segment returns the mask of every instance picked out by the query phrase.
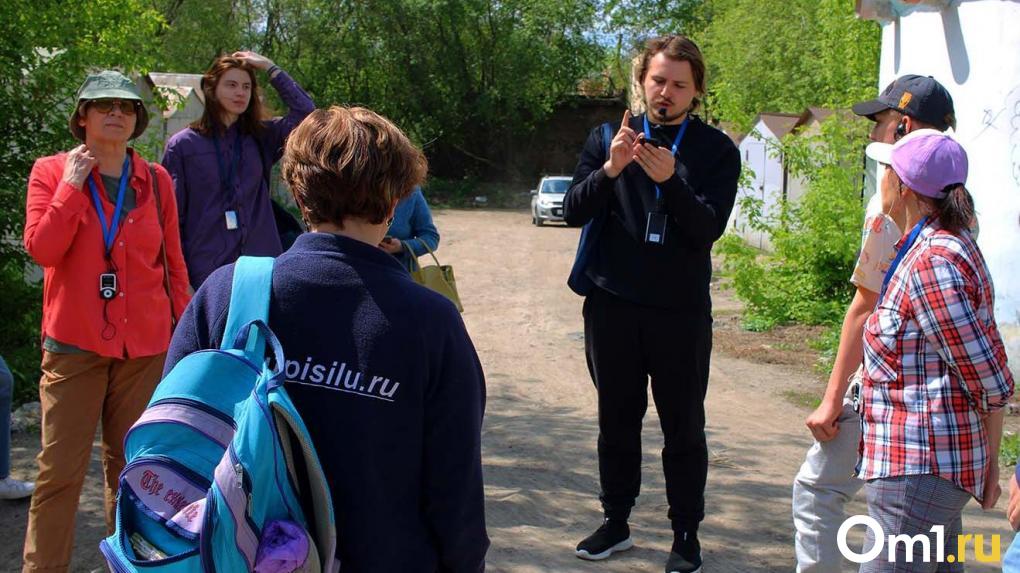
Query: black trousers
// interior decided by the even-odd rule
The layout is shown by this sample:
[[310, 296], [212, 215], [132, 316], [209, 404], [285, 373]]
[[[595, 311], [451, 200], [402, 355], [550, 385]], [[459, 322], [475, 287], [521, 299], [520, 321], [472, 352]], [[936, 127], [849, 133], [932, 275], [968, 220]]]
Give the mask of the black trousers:
[[640, 490], [641, 442], [642, 421], [647, 408], [647, 386], [649, 378], [665, 441], [662, 457], [671, 525], [674, 531], [696, 530], [704, 515], [704, 493], [707, 476], [707, 452], [704, 403], [708, 382], [712, 332], [710, 310], [681, 311], [643, 306], [626, 301], [596, 287], [584, 302], [585, 349], [588, 367], [598, 393], [598, 450], [601, 492], [600, 499], [607, 517], [621, 519], [628, 517]]

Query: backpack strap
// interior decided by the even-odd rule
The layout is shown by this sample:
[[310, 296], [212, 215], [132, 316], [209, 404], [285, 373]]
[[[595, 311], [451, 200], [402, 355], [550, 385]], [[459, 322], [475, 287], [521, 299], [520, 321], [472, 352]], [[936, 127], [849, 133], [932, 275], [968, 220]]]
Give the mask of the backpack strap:
[[[269, 318], [269, 306], [272, 283], [272, 273], [275, 260], [271, 257], [257, 257], [243, 256], [238, 259], [234, 269], [230, 301], [225, 329], [221, 343], [221, 349], [232, 349], [239, 334], [253, 321], [258, 320], [268, 324]], [[264, 350], [264, 338], [260, 333], [255, 336], [246, 336], [245, 352], [256, 358], [255, 363], [261, 365], [261, 357]]]
[[[605, 209], [582, 227], [574, 262], [567, 281], [569, 288], [577, 294], [586, 297], [594, 287], [594, 283], [585, 274], [607, 216]], [[601, 124], [601, 133], [603, 141], [604, 161], [609, 159], [611, 143], [614, 136], [612, 126], [608, 122]]]
[[159, 224], [161, 232], [160, 237], [160, 257], [163, 269], [163, 285], [170, 304], [170, 313], [171, 335], [176, 327], [176, 315], [170, 281], [166, 249], [164, 224], [162, 219], [161, 192], [159, 185], [157, 172], [155, 167], [155, 163], [149, 163], [153, 191]]
[[612, 128], [609, 122], [606, 122], [601, 125], [605, 160], [608, 160], [610, 153], [610, 149], [613, 136]]

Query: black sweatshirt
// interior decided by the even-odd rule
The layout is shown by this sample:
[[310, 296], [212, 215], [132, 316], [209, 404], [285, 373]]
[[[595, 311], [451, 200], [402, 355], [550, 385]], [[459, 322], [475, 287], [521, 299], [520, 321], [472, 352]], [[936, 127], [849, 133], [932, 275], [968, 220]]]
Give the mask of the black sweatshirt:
[[[564, 202], [564, 218], [569, 225], [584, 225], [602, 211], [609, 211], [586, 274], [599, 287], [635, 304], [682, 310], [710, 310], [711, 247], [724, 231], [734, 203], [741, 166], [738, 150], [726, 135], [693, 115], [677, 151], [677, 172], [660, 186], [668, 219], [664, 245], [645, 243], [648, 213], [656, 208], [655, 184], [636, 161], [629, 164], [616, 179], [609, 178], [602, 168], [607, 158], [600, 126], [593, 129], [585, 144]], [[680, 126], [661, 126], [661, 139], [673, 140]], [[630, 127], [638, 133], [643, 133], [643, 115], [631, 118]], [[613, 136], [620, 126], [614, 125]]]
[[[440, 295], [416, 284], [393, 257], [372, 245], [328, 233], [307, 233], [299, 236], [292, 248], [277, 258], [273, 274], [269, 323], [285, 349], [286, 388], [309, 431], [331, 489], [338, 532], [338, 553], [344, 573], [477, 573], [483, 570], [488, 541], [485, 527], [480, 438], [485, 398], [484, 376], [476, 353], [456, 307]], [[177, 326], [167, 357], [167, 372], [184, 356], [197, 350], [218, 347], [224, 330], [234, 268], [232, 263], [213, 272], [196, 293]]]

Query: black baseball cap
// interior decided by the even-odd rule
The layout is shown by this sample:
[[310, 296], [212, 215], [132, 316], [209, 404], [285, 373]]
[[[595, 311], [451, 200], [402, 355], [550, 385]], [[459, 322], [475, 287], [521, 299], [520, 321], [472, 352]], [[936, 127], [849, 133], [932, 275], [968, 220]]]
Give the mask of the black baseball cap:
[[887, 109], [892, 109], [912, 118], [922, 121], [943, 132], [950, 127], [956, 128], [955, 112], [952, 98], [944, 86], [930, 76], [906, 75], [898, 78], [888, 85], [878, 98], [855, 104], [852, 109], [855, 114], [873, 119], [876, 114]]

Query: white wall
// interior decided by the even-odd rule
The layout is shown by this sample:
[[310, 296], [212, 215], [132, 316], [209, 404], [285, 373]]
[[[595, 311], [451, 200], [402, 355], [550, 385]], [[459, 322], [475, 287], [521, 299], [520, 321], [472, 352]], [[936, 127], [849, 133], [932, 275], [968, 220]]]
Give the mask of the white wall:
[[775, 147], [776, 141], [774, 135], [764, 123], [759, 121], [747, 136], [743, 139], [738, 147], [742, 161], [755, 175], [749, 186], [740, 188], [737, 195], [737, 204], [731, 217], [731, 227], [752, 246], [768, 250], [772, 248], [767, 236], [761, 232], [755, 231], [747, 226], [747, 218], [741, 211], [739, 203], [741, 197], [751, 196], [763, 201], [762, 214], [768, 216], [777, 213], [778, 205], [781, 198], [783, 179], [783, 167]]
[[1013, 372], [1020, 373], [1020, 211], [1020, 0], [969, 0], [940, 12], [917, 11], [883, 25], [879, 90], [898, 76], [911, 73], [933, 76], [949, 90], [954, 100], [958, 123], [957, 139], [968, 149], [970, 173], [967, 185], [975, 199], [981, 228], [979, 243], [992, 273], [996, 291], [996, 317], [1008, 346]]

